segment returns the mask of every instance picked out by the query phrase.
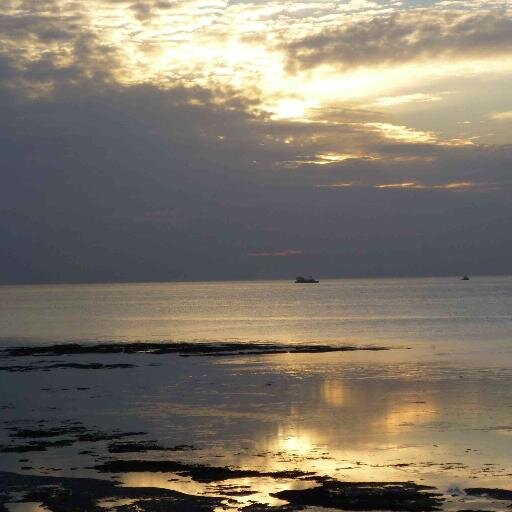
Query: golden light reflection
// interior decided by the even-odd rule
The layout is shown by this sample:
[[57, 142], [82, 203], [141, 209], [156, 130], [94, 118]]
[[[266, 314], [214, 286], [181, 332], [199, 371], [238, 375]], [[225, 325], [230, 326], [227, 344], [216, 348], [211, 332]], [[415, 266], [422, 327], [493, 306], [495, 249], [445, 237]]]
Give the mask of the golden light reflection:
[[398, 183], [386, 184], [376, 185], [375, 188], [384, 189], [392, 189], [394, 188], [403, 189], [418, 188], [418, 184], [414, 182], [406, 182], [402, 183]]
[[[170, 473], [127, 473], [120, 476], [122, 485], [129, 487], [151, 487], [162, 488], [197, 496], [210, 496], [215, 497], [222, 496], [224, 491], [229, 492], [229, 507], [233, 509], [238, 510], [255, 502], [271, 506], [279, 506], [287, 503], [270, 495], [285, 489], [304, 489], [316, 486], [315, 482], [286, 479], [277, 479], [266, 477], [244, 478], [231, 479], [209, 484], [202, 483]], [[251, 493], [244, 495], [243, 491], [251, 490]], [[239, 496], [232, 491], [241, 491]], [[224, 506], [220, 507], [219, 511], [225, 510]]]
[[509, 111], [497, 112], [490, 113], [488, 117], [493, 120], [502, 121], [512, 121], [512, 110]]
[[103, 499], [95, 503], [100, 507], [104, 508], [111, 511], [114, 507], [129, 506], [135, 503], [136, 499], [124, 498], [106, 498], [108, 499]]
[[[231, 450], [222, 448], [221, 464], [215, 450], [206, 449], [199, 458], [203, 463], [238, 468], [277, 471], [297, 469], [348, 481], [401, 481], [407, 479], [435, 481], [459, 477], [462, 468], [472, 455], [460, 448], [468, 444], [454, 444], [453, 433], [431, 427], [442, 421], [450, 421], [446, 407], [456, 395], [459, 412], [467, 407], [459, 389], [440, 393], [436, 386], [419, 386], [413, 375], [407, 375], [400, 386], [394, 378], [388, 385], [383, 379], [376, 382], [371, 378], [343, 380], [339, 376], [340, 368], [338, 360], [334, 374], [324, 366], [321, 372], [330, 376], [311, 381], [305, 389], [310, 391], [299, 397], [294, 393], [293, 405], [278, 415], [267, 416], [267, 410], [251, 422], [255, 427], [251, 448]], [[239, 507], [250, 504], [251, 498], [261, 503], [280, 505], [268, 495], [278, 490], [297, 485], [315, 485], [310, 481], [289, 481], [264, 477], [233, 479], [209, 485], [199, 483], [170, 474], [129, 474], [123, 476], [123, 484], [133, 486], [157, 486], [197, 495], [219, 495], [223, 489], [248, 487], [257, 493], [242, 497], [235, 496]], [[470, 392], [468, 403], [475, 407], [475, 397]], [[244, 431], [244, 444], [249, 437]], [[278, 396], [278, 407], [283, 403]], [[468, 459], [461, 460], [463, 452]], [[456, 463], [446, 463], [451, 460], [460, 461]]]
[[388, 123], [365, 123], [366, 127], [377, 130], [387, 138], [393, 140], [404, 142], [419, 143], [433, 143], [437, 141], [436, 135], [432, 132], [421, 131], [412, 129], [406, 126], [396, 125]]
[[412, 103], [418, 104], [419, 103], [427, 103], [440, 101], [443, 98], [439, 95], [428, 94], [422, 93], [415, 93], [413, 94], [402, 95], [394, 96], [389, 96], [377, 98], [374, 103], [374, 106], [380, 108], [392, 107], [405, 104]]
[[350, 188], [356, 186], [357, 184], [350, 182], [346, 182], [348, 183], [335, 183], [327, 185], [317, 185], [317, 188], [332, 188], [334, 189], [339, 188], [341, 189], [346, 188]]
[[40, 504], [35, 502], [25, 502], [21, 503], [12, 503], [6, 504], [8, 512], [45, 512], [49, 511]]
[[277, 438], [277, 445], [276, 447], [278, 451], [285, 451], [297, 455], [305, 455], [311, 452], [313, 445], [312, 437], [310, 433], [306, 431], [288, 431], [285, 429], [280, 429]]
[[337, 407], [342, 407], [350, 402], [350, 391], [346, 389], [342, 382], [338, 381], [329, 380], [325, 380], [322, 385], [321, 390], [322, 399], [330, 406]]
[[337, 163], [342, 162], [348, 160], [364, 158], [369, 158], [371, 157], [361, 155], [353, 154], [346, 154], [330, 152], [322, 154], [315, 155], [317, 159], [311, 162], [320, 165], [324, 165], [332, 163]]
[[[279, 167], [292, 168], [296, 168], [302, 165], [329, 166], [329, 165], [338, 164], [349, 161], [360, 160], [379, 160], [380, 157], [362, 154], [347, 154], [332, 152], [316, 154], [313, 158], [304, 158], [288, 161], [282, 161], [277, 164]], [[348, 183], [331, 184], [326, 187], [350, 187], [356, 184], [352, 182], [346, 182]], [[317, 185], [321, 188], [326, 185]]]
[[405, 182], [403, 183], [399, 183], [385, 184], [375, 185], [375, 188], [380, 189], [408, 189], [431, 190], [460, 190], [476, 188], [478, 184], [471, 182], [455, 182], [443, 184], [433, 185], [429, 185], [413, 182]]
[[387, 430], [393, 431], [398, 428], [402, 430], [414, 428], [421, 424], [426, 424], [432, 421], [439, 413], [436, 405], [430, 401], [421, 401], [416, 403], [412, 402], [399, 405], [393, 405], [390, 409], [380, 420]]

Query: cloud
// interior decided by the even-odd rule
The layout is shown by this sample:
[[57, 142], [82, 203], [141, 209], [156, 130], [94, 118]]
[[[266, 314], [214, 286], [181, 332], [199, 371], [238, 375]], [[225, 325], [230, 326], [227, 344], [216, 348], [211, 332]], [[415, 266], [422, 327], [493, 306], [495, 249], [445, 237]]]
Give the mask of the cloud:
[[427, 143], [438, 142], [435, 133], [415, 130], [405, 126], [396, 125], [389, 123], [366, 123], [365, 126], [371, 129], [379, 130], [387, 139], [406, 142], [419, 143]]
[[404, 95], [385, 97], [381, 97], [374, 101], [374, 107], [381, 108], [392, 107], [405, 104], [412, 103], [416, 104], [421, 103], [427, 103], [439, 101], [443, 98], [439, 95], [435, 95], [422, 93], [416, 93], [412, 94]]
[[318, 33], [301, 38], [286, 45], [289, 70], [312, 68], [327, 64], [344, 69], [387, 64], [400, 64], [421, 59], [437, 59], [455, 56], [462, 58], [486, 58], [512, 54], [512, 19], [505, 9], [487, 12], [468, 12], [460, 10], [441, 10], [437, 8], [413, 9], [374, 17], [368, 20], [349, 21], [338, 28], [329, 27]]
[[50, 94], [63, 85], [89, 82], [96, 87], [115, 81], [114, 77], [121, 67], [121, 62], [118, 49], [105, 43], [91, 27], [89, 18], [78, 10], [62, 11], [59, 2], [44, 2], [44, 9], [35, 3], [28, 2], [16, 8], [8, 9], [0, 15], [0, 40], [3, 50], [0, 54], [0, 87], [21, 95], [28, 94], [33, 97]]
[[[479, 184], [471, 182], [456, 182], [432, 185], [426, 185], [421, 183], [411, 182], [407, 182], [403, 183], [381, 184], [373, 186], [378, 189], [388, 189], [411, 190], [440, 190], [457, 191], [478, 188]], [[485, 188], [489, 188], [489, 184], [485, 184]]]
[[512, 109], [511, 111], [495, 112], [491, 113], [488, 117], [492, 120], [503, 121], [508, 121], [512, 120]]
[[286, 257], [303, 255], [305, 251], [294, 249], [286, 249], [278, 251], [270, 252], [254, 252], [248, 253], [248, 256], [253, 257]]
[[[477, 190], [488, 191], [496, 187], [492, 184], [486, 183], [462, 182], [453, 182], [438, 184], [429, 184], [414, 182], [404, 182], [400, 183], [396, 183], [374, 184], [369, 187], [379, 190], [402, 190], [406, 191], [411, 190], [429, 190], [433, 191], [437, 190], [452, 191]], [[347, 183], [335, 183], [328, 185], [321, 186], [321, 188], [325, 188], [340, 189], [357, 187], [360, 188], [368, 188], [368, 186], [361, 183], [353, 182]]]

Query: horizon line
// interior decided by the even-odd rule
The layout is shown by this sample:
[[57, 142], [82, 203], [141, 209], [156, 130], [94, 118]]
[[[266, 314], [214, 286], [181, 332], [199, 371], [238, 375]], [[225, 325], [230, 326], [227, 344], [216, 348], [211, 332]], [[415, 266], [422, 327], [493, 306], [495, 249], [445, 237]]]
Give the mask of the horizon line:
[[[174, 284], [215, 283], [258, 282], [281, 281], [294, 283], [295, 277], [269, 277], [267, 278], [252, 278], [198, 279], [166, 280], [148, 280], [144, 281], [138, 280], [87, 281], [45, 281], [23, 282], [0, 282], [0, 287], [19, 286], [60, 286], [97, 285], [118, 285], [141, 284]], [[342, 276], [315, 276], [319, 281], [344, 280], [357, 280], [376, 279], [380, 280], [401, 279], [416, 279], [451, 278], [460, 279], [464, 274], [451, 274], [415, 274], [393, 275], [364, 275]], [[492, 277], [512, 277], [512, 273], [508, 274], [498, 273], [496, 274], [466, 274], [473, 278]]]

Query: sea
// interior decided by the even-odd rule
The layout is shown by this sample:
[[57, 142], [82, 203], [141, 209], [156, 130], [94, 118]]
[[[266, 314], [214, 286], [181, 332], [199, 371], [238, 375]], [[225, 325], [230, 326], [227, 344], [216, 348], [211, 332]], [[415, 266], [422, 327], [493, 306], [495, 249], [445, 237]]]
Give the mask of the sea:
[[[322, 353], [246, 355], [223, 357], [183, 357], [173, 354], [85, 354], [61, 357], [4, 358], [0, 360], [0, 446], [13, 442], [13, 428], [78, 424], [97, 432], [147, 432], [147, 437], [167, 446], [194, 446], [193, 451], [143, 454], [136, 457], [161, 457], [216, 466], [273, 471], [299, 469], [343, 481], [412, 481], [435, 486], [445, 497], [444, 510], [507, 510], [510, 501], [479, 501], [465, 493], [466, 487], [512, 488], [512, 276], [472, 276], [465, 282], [459, 276], [427, 278], [324, 279], [317, 284], [295, 284], [292, 279], [279, 281], [0, 286], [0, 348], [67, 343], [81, 344], [143, 342], [319, 344], [388, 349]], [[0, 470], [21, 473], [106, 478], [92, 468], [108, 454], [108, 441], [87, 444], [82, 442], [28, 454], [0, 453]], [[227, 489], [166, 473], [130, 472], [117, 476], [123, 485], [162, 487], [196, 495], [221, 495]], [[254, 503], [276, 506], [284, 504], [272, 496], [277, 491], [306, 483], [247, 477], [243, 483], [253, 494], [228, 497], [233, 511]], [[222, 485], [240, 485], [241, 480], [229, 480]]]
[[487, 352], [497, 347], [506, 347], [511, 340], [512, 324], [512, 276], [474, 277], [468, 282], [456, 277], [380, 279], [324, 279], [318, 284], [296, 284], [292, 281], [213, 282], [0, 286], [0, 343], [4, 345], [22, 343], [102, 342], [173, 341], [201, 342], [236, 341], [290, 343], [328, 342], [336, 344], [441, 345], [462, 344], [469, 351], [481, 346]]

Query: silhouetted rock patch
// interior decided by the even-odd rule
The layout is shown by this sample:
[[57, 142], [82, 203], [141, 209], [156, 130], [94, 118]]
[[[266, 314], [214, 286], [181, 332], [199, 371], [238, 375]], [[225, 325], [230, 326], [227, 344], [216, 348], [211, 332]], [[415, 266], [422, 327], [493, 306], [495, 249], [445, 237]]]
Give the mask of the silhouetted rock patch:
[[133, 368], [137, 365], [125, 363], [106, 364], [98, 363], [56, 363], [48, 365], [24, 365], [0, 366], [0, 371], [17, 372], [45, 371], [49, 371], [55, 369], [72, 369], [91, 370], [127, 368]]
[[156, 488], [142, 488], [122, 487], [114, 482], [96, 479], [85, 479], [24, 475], [7, 472], [0, 472], [0, 512], [6, 511], [5, 504], [16, 501], [40, 503], [53, 512], [97, 512], [106, 510], [98, 505], [98, 501], [108, 499], [132, 499], [137, 500], [131, 505], [124, 505], [116, 509], [126, 512], [211, 512], [220, 505], [220, 498], [199, 497], [168, 490]]
[[484, 496], [499, 500], [505, 500], [512, 501], [512, 490], [501, 489], [497, 488], [468, 488], [463, 490], [469, 495], [474, 496]]
[[49, 448], [58, 447], [70, 446], [74, 444], [75, 440], [73, 439], [62, 439], [64, 440], [46, 441], [32, 441], [22, 445], [8, 445], [0, 446], [0, 453], [19, 453], [38, 452], [45, 451]]
[[284, 490], [271, 495], [288, 502], [294, 507], [313, 506], [346, 510], [379, 510], [412, 512], [421, 511], [425, 512], [439, 510], [442, 503], [438, 493], [426, 492], [434, 488], [409, 482], [385, 483], [361, 483], [341, 482], [332, 480], [323, 482], [319, 487], [301, 490]]
[[132, 354], [144, 353], [153, 354], [176, 354], [186, 356], [190, 355], [211, 356], [255, 355], [285, 353], [315, 353], [366, 350], [375, 351], [389, 349], [385, 347], [369, 346], [364, 347], [347, 345], [342, 346], [326, 345], [303, 345], [291, 344], [287, 345], [267, 343], [184, 343], [121, 343], [86, 345], [75, 344], [71, 343], [42, 346], [12, 347], [3, 349], [3, 354], [10, 357], [43, 356], [79, 355], [88, 354], [117, 354], [121, 353]]
[[234, 469], [227, 467], [219, 467], [196, 464], [189, 464], [177, 461], [139, 460], [113, 460], [94, 466], [98, 472], [115, 473], [142, 472], [158, 472], [175, 473], [181, 476], [187, 476], [198, 482], [209, 483], [221, 481], [236, 478], [267, 477], [278, 478], [287, 478], [292, 479], [310, 475], [313, 473], [305, 473], [301, 471], [290, 471], [262, 472], [255, 470], [250, 470]]
[[115, 431], [111, 433], [107, 433], [99, 431], [94, 432], [86, 432], [77, 436], [77, 441], [84, 442], [91, 442], [108, 441], [120, 439], [127, 437], [146, 435], [148, 432], [125, 432]]
[[110, 443], [107, 450], [111, 453], [132, 453], [152, 451], [182, 451], [195, 450], [196, 448], [191, 445], [178, 445], [171, 447], [160, 446], [156, 441], [125, 441]]
[[[90, 442], [113, 441], [130, 437], [146, 435], [146, 432], [124, 432], [116, 430], [109, 432], [105, 432], [97, 430], [89, 431], [79, 422], [65, 422], [59, 426], [52, 427], [40, 426], [46, 423], [42, 421], [37, 424], [37, 428], [29, 428], [7, 427], [10, 437], [14, 439], [21, 439], [28, 440], [23, 444], [0, 445], [0, 453], [18, 453], [46, 451], [48, 448], [57, 447], [70, 446], [77, 442]], [[73, 438], [58, 439], [54, 440], [51, 438], [73, 435]], [[132, 443], [137, 444], [134, 440]]]
[[64, 426], [47, 428], [35, 429], [20, 429], [10, 428], [16, 432], [10, 434], [11, 437], [22, 438], [41, 438], [56, 437], [69, 434], [82, 433], [86, 431], [85, 427], [81, 425], [76, 425], [72, 426]]
[[292, 507], [288, 505], [280, 506], [270, 506], [259, 504], [251, 504], [239, 510], [246, 512], [296, 512], [304, 509], [302, 507], [298, 508], [296, 507]]

